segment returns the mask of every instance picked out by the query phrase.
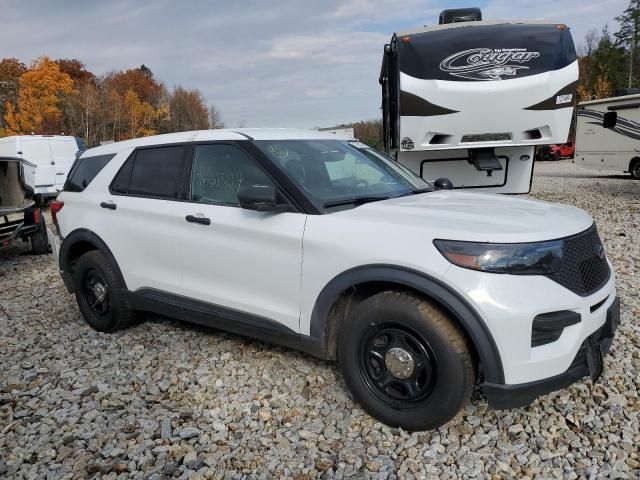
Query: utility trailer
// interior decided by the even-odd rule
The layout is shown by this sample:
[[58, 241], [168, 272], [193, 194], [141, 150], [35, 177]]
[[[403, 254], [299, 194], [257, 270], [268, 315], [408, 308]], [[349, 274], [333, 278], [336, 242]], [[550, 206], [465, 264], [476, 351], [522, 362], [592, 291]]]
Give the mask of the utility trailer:
[[49, 246], [46, 230], [45, 219], [42, 209], [34, 200], [35, 192], [36, 165], [21, 157], [0, 157], [0, 249], [9, 245], [13, 240], [20, 239], [24, 241], [30, 240], [34, 253], [43, 254], [48, 252]]
[[574, 159], [575, 164], [585, 168], [602, 171], [614, 171], [628, 173], [635, 179], [640, 179], [640, 96], [635, 89], [625, 89], [620, 95], [609, 98], [583, 102], [579, 104], [577, 112], [576, 145], [576, 151]]
[[569, 28], [564, 24], [535, 21], [483, 21], [479, 9], [444, 10], [440, 17], [440, 24], [394, 34], [389, 44], [385, 45], [380, 77], [385, 148], [388, 154], [430, 182], [440, 177], [450, 178], [454, 188], [470, 188], [499, 193], [528, 193], [531, 186], [536, 146], [565, 143], [568, 137], [575, 100], [578, 77], [578, 61]]

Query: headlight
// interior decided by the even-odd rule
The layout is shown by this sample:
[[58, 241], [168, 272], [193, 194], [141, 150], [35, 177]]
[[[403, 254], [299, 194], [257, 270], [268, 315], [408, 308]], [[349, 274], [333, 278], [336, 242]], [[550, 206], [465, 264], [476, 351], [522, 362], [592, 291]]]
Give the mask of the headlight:
[[497, 244], [493, 243], [481, 243], [446, 240], [435, 240], [434, 244], [443, 256], [453, 264], [465, 268], [496, 273], [504, 273], [520, 275], [546, 275], [559, 272], [563, 254], [563, 244], [562, 240], [532, 243]]

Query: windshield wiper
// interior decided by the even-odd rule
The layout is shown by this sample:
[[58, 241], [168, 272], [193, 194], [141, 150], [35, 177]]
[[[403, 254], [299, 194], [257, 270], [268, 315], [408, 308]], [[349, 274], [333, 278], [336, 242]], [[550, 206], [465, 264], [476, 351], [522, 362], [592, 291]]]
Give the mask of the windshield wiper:
[[392, 198], [397, 198], [404, 197], [412, 195], [425, 193], [432, 192], [433, 190], [425, 187], [425, 188], [414, 189], [402, 194], [398, 195]]
[[364, 196], [362, 197], [358, 197], [338, 200], [327, 202], [323, 204], [323, 208], [327, 208], [331, 207], [344, 205], [348, 205], [352, 204], [357, 206], [363, 204], [382, 200], [386, 200], [390, 198], [389, 196]]

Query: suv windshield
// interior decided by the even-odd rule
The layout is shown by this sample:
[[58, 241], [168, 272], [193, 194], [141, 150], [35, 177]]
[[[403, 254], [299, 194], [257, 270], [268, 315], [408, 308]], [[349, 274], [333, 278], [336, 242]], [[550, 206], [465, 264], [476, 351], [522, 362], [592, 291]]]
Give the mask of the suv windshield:
[[320, 208], [329, 208], [344, 205], [356, 205], [368, 202], [429, 191], [433, 188], [425, 181], [408, 170], [361, 143], [336, 140], [265, 140], [254, 142], [265, 154], [284, 170], [289, 177], [308, 193], [311, 200]]

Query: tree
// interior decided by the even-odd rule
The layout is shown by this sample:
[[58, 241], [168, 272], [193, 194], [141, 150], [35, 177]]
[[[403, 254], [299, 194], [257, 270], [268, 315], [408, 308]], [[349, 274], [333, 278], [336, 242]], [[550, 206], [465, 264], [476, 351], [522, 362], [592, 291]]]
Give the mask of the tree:
[[15, 106], [17, 102], [19, 82], [21, 75], [27, 70], [26, 65], [15, 58], [5, 58], [0, 61], [0, 131], [4, 126], [5, 105], [7, 102]]
[[95, 84], [96, 80], [96, 76], [91, 72], [87, 70], [85, 64], [81, 61], [77, 59], [59, 59], [55, 61], [58, 65], [61, 72], [66, 73], [72, 78], [77, 85], [91, 82]]
[[217, 109], [213, 103], [209, 107], [208, 117], [209, 123], [209, 129], [218, 129], [225, 128], [225, 125], [223, 121], [220, 113]]
[[169, 121], [169, 129], [174, 132], [181, 131], [206, 129], [209, 127], [208, 112], [204, 99], [200, 91], [196, 89], [192, 90], [187, 90], [179, 86], [174, 89], [169, 99], [169, 108], [170, 112]]
[[620, 29], [615, 34], [617, 44], [624, 47], [627, 51], [628, 55], [628, 87], [630, 88], [637, 83], [636, 79], [637, 75], [637, 54], [640, 41], [640, 0], [631, 0], [626, 10], [619, 16], [614, 19], [620, 24]]
[[73, 81], [69, 75], [60, 71], [58, 64], [46, 57], [42, 57], [33, 62], [30, 69], [21, 75], [19, 85], [17, 108], [8, 102], [5, 104], [6, 112], [4, 116], [6, 123], [6, 131], [10, 134], [35, 132], [45, 134], [59, 133], [64, 127], [63, 113], [59, 107], [63, 96], [76, 94]]

